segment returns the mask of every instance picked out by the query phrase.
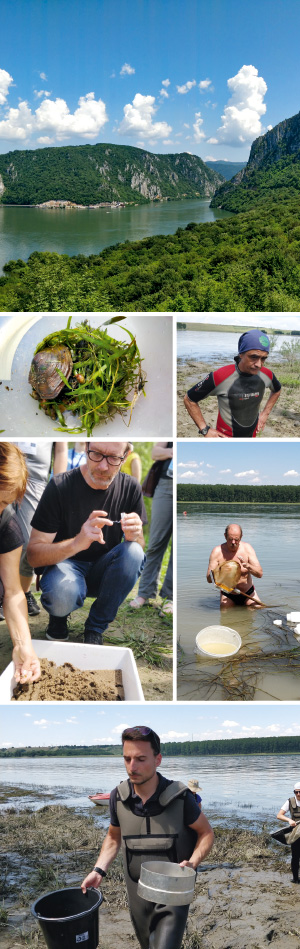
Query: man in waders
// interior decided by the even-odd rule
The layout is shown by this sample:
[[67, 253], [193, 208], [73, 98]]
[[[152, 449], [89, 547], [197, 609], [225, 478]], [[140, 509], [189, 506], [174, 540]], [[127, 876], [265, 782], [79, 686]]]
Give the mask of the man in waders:
[[[262, 568], [259, 562], [253, 547], [242, 540], [242, 528], [237, 524], [229, 524], [225, 529], [225, 543], [216, 546], [211, 552], [207, 571], [207, 582], [212, 583], [214, 579], [213, 575], [215, 570], [227, 561], [228, 562], [236, 561], [240, 566], [241, 572], [239, 581], [236, 584], [236, 590], [242, 592], [229, 592], [220, 588], [220, 608], [225, 609], [234, 605], [241, 606], [252, 606], [256, 603], [260, 604], [261, 602], [253, 584], [252, 575], [257, 578], [261, 578], [263, 574]], [[248, 599], [246, 593], [252, 599]]]
[[146, 901], [136, 893], [142, 863], [149, 859], [170, 861], [195, 869], [210, 851], [213, 843], [213, 831], [188, 788], [180, 782], [169, 780], [156, 771], [162, 760], [159, 736], [150, 728], [143, 725], [124, 729], [122, 734], [123, 754], [128, 778], [111, 792], [110, 801], [111, 823], [100, 852], [97, 864], [81, 885], [84, 893], [88, 887], [98, 887], [121, 846], [131, 918], [141, 949], [180, 949], [188, 914], [189, 905], [170, 906]]
[[[287, 822], [291, 828], [293, 828], [292, 832], [286, 835], [286, 844], [290, 843], [292, 852], [291, 863], [291, 867], [293, 879], [292, 882], [297, 884], [300, 883], [299, 876], [300, 846], [300, 780], [295, 783], [294, 790], [294, 796], [288, 799], [282, 806], [276, 817], [282, 821]], [[289, 811], [290, 816], [286, 816]]]
[[[280, 394], [281, 385], [272, 371], [264, 365], [269, 354], [270, 344], [268, 336], [259, 330], [253, 329], [242, 334], [238, 343], [238, 354], [234, 359], [234, 363], [211, 372], [188, 391], [184, 398], [185, 407], [197, 426], [199, 433], [206, 438], [255, 438], [257, 434], [263, 431], [268, 417]], [[218, 414], [216, 428], [207, 425], [198, 403], [211, 395], [215, 395], [218, 400]], [[266, 388], [270, 389], [271, 393], [267, 402], [259, 415], [259, 410]]]

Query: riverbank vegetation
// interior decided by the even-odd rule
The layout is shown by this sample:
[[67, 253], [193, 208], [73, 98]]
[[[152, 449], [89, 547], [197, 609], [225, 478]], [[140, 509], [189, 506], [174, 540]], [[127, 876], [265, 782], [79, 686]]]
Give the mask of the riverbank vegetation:
[[177, 500], [184, 503], [193, 502], [209, 502], [207, 501], [230, 503], [247, 503], [260, 504], [262, 503], [299, 504], [300, 500], [300, 485], [267, 485], [215, 484], [177, 484]]
[[0, 283], [0, 311], [120, 311], [210, 311], [275, 312], [300, 310], [300, 216], [298, 199], [287, 198], [278, 204], [268, 198], [262, 208], [231, 216], [210, 224], [191, 224], [172, 235], [160, 235], [132, 243], [128, 241], [106, 249], [98, 255], [70, 257], [53, 253], [32, 253], [26, 263], [21, 260], [6, 263]]
[[[254, 737], [198, 741], [181, 741], [163, 742], [161, 746], [163, 756], [190, 756], [238, 755], [269, 754], [295, 754], [300, 752], [300, 736], [269, 736], [267, 737]], [[122, 756], [122, 745], [106, 745], [68, 745], [48, 747], [43, 746], [39, 747], [7, 748], [0, 749], [0, 758], [47, 757], [81, 757]]]

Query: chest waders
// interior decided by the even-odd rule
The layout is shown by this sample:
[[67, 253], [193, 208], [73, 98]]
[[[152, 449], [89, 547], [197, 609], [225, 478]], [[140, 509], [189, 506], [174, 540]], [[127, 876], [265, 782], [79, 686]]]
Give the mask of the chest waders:
[[[289, 836], [292, 838], [290, 842], [292, 854], [291, 859], [291, 868], [294, 881], [298, 880], [299, 872], [300, 850], [300, 835], [297, 837], [298, 828], [294, 827], [292, 832]], [[289, 800], [289, 808], [291, 817], [298, 825], [300, 821], [300, 808], [298, 805], [295, 797], [291, 797]]]
[[193, 830], [184, 826], [184, 798], [187, 790], [185, 785], [175, 781], [162, 792], [157, 802], [157, 813], [152, 816], [137, 816], [132, 813], [129, 803], [130, 792], [129, 781], [124, 781], [118, 786], [116, 808], [121, 830], [123, 863], [131, 916], [134, 928], [142, 949], [180, 949], [189, 909], [189, 905], [175, 906], [168, 906], [147, 901], [137, 895], [137, 888], [141, 864], [145, 861], [155, 860], [177, 862], [189, 859], [194, 849], [197, 836]]

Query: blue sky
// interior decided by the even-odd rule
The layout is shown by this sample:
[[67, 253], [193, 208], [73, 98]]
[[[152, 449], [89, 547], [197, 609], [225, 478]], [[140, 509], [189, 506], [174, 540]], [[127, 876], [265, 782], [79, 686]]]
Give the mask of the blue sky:
[[194, 0], [124, 0], [4, 0], [1, 6], [0, 79], [0, 151], [54, 145], [112, 142], [143, 147], [159, 152], [189, 151], [203, 158], [247, 160], [252, 140], [299, 110], [299, 41], [300, 7], [298, 0]]
[[1, 708], [1, 747], [43, 746], [67, 744], [77, 745], [88, 744], [119, 744], [122, 730], [125, 726], [141, 723], [149, 726], [159, 733], [163, 741], [200, 740], [222, 738], [300, 734], [298, 708], [292, 705], [235, 703], [234, 708], [220, 704], [174, 705], [165, 702], [163, 706], [156, 704], [148, 704], [143, 708], [135, 706], [124, 706], [120, 709], [110, 705], [87, 705], [83, 707], [76, 705], [36, 706], [29, 708], [11, 707]]
[[177, 449], [177, 459], [178, 483], [211, 484], [292, 484], [300, 485], [300, 443], [291, 441], [281, 442], [275, 441], [234, 444], [229, 444], [224, 440], [216, 444], [202, 440], [198, 442], [178, 442]]

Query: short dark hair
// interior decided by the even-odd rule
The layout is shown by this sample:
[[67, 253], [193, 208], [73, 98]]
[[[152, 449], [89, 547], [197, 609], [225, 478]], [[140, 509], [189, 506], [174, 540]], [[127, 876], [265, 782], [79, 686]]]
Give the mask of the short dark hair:
[[136, 740], [140, 741], [149, 742], [156, 756], [160, 753], [160, 739], [156, 732], [152, 729], [146, 726], [134, 726], [125, 728], [122, 733], [122, 746], [126, 740]]

